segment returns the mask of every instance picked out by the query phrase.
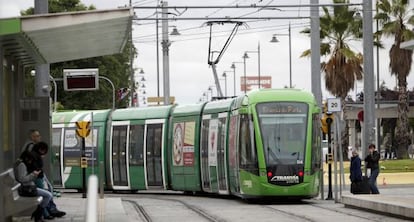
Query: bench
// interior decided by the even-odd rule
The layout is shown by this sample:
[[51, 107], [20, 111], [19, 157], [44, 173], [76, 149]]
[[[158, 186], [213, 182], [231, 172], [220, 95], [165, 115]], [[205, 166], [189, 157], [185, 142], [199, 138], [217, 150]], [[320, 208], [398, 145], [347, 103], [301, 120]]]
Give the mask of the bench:
[[21, 185], [15, 179], [13, 170], [11, 168], [0, 174], [0, 188], [2, 191], [0, 195], [2, 195], [4, 210], [3, 208], [4, 215], [0, 215], [0, 221], [12, 221], [12, 216], [26, 216], [31, 215], [33, 211], [37, 208], [38, 204], [40, 204], [42, 197], [38, 196], [39, 197], [23, 197], [18, 194], [18, 189]]

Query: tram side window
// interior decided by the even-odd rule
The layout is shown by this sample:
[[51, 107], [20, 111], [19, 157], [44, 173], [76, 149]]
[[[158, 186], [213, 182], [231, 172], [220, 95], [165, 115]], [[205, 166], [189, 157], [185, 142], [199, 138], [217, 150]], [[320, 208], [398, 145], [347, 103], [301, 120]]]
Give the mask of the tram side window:
[[248, 115], [241, 115], [240, 120], [240, 148], [239, 146], [240, 152], [239, 160], [240, 164], [240, 168], [255, 174], [258, 175], [258, 170], [257, 155], [254, 143], [253, 135], [254, 136], [253, 124], [250, 119]]
[[129, 159], [130, 165], [143, 166], [144, 164], [144, 157], [143, 153], [144, 145], [144, 125], [131, 125], [130, 128], [130, 140], [129, 149], [130, 147], [129, 154]]
[[321, 136], [320, 123], [319, 114], [314, 114], [312, 120], [312, 136], [311, 140], [312, 148], [312, 172], [315, 172], [316, 169], [320, 169], [321, 167], [321, 155], [322, 150], [321, 145]]
[[226, 127], [225, 122], [226, 124], [226, 118], [219, 118], [219, 125], [218, 142], [218, 151], [223, 152], [224, 154], [224, 150], [226, 143], [225, 145], [226, 140], [225, 142], [226, 136], [225, 138], [226, 132]]

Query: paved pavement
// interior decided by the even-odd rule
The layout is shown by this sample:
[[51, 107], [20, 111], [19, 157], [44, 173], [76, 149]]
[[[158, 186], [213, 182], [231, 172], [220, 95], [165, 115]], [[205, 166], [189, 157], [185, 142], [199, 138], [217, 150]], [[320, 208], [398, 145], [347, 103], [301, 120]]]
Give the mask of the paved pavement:
[[[346, 182], [345, 189], [341, 192], [342, 196], [339, 195], [339, 202], [348, 207], [352, 207], [385, 213], [398, 217], [408, 218], [414, 220], [414, 173], [409, 173], [387, 174], [383, 173], [378, 178], [378, 186], [381, 194], [377, 195], [354, 195], [349, 193], [349, 183]], [[80, 221], [85, 221], [87, 209], [87, 198], [82, 198], [82, 194], [66, 194], [63, 190], [62, 197], [54, 199], [61, 210], [67, 211], [67, 215], [61, 218], [58, 218], [53, 221], [64, 222], [69, 221], [73, 222]], [[120, 198], [106, 196], [104, 199], [98, 199], [98, 221], [128, 221], [129, 219], [126, 213]], [[15, 218], [14, 221], [30, 221], [29, 218], [20, 217], [22, 218]], [[327, 197], [326, 193], [327, 189], [325, 187], [325, 198]], [[325, 178], [325, 186], [328, 180]], [[345, 181], [348, 181], [347, 176]]]
[[[407, 172], [405, 173], [380, 173], [377, 179], [377, 183], [380, 193], [379, 195], [354, 195], [350, 193], [350, 187], [349, 174], [344, 174], [345, 184], [345, 188], [340, 192], [339, 186], [335, 186], [335, 180], [332, 176], [333, 196], [334, 199], [348, 207], [352, 207], [381, 213], [385, 213], [393, 216], [411, 219], [414, 220], [414, 172]], [[325, 187], [324, 198], [328, 197], [327, 193], [328, 175], [326, 172], [324, 175], [324, 181]], [[339, 176], [336, 180], [339, 181]]]
[[[54, 200], [60, 210], [64, 211], [68, 214], [63, 217], [57, 218], [51, 221], [62, 222], [86, 222], [87, 202], [88, 202], [86, 198], [82, 198], [82, 194], [78, 193], [74, 194], [68, 194], [62, 193], [62, 197], [54, 198]], [[120, 198], [106, 197], [103, 199], [98, 199], [97, 215], [97, 221], [103, 221], [110, 222], [114, 221], [121, 222], [128, 222], [128, 215], [126, 214]], [[18, 222], [26, 222], [31, 221], [29, 217], [20, 217], [18, 218], [13, 218], [13, 221]]]

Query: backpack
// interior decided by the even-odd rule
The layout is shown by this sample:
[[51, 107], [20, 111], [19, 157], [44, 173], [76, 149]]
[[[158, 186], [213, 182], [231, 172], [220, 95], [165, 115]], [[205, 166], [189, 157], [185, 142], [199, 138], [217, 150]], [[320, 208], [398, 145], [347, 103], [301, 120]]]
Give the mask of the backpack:
[[35, 142], [31, 142], [31, 141], [27, 143], [23, 149], [21, 153], [25, 152], [26, 151], [30, 151], [31, 152], [32, 151], [35, 144], [33, 143]]

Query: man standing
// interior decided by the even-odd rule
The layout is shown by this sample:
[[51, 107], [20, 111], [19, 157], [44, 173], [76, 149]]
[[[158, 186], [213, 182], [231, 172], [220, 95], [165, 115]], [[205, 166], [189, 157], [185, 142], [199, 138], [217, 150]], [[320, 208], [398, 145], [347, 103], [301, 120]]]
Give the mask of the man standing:
[[372, 194], [379, 194], [379, 191], [377, 187], [377, 183], [376, 181], [379, 174], [379, 163], [380, 155], [378, 151], [376, 151], [375, 146], [374, 144], [370, 144], [368, 147], [369, 153], [366, 157], [365, 159], [367, 171], [367, 175], [369, 178], [369, 182]]
[[32, 151], [34, 144], [35, 144], [41, 141], [41, 137], [40, 132], [36, 129], [31, 129], [29, 132], [29, 139], [23, 146], [21, 152], [22, 153], [26, 150], [28, 150], [30, 152]]

